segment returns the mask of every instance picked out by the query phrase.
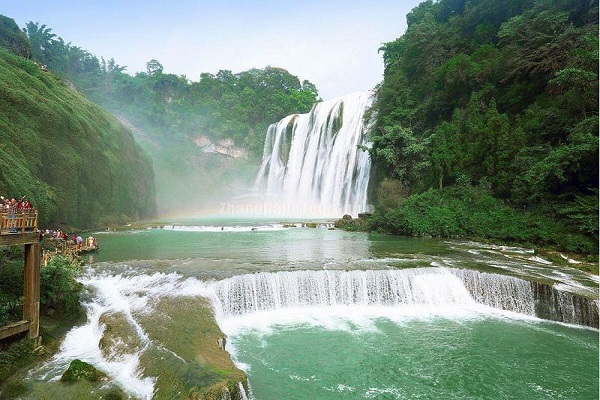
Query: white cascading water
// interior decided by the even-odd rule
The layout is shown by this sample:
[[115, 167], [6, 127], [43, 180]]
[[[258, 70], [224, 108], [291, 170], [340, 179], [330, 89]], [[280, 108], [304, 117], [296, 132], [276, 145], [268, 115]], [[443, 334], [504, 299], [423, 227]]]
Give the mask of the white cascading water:
[[[426, 267], [396, 270], [315, 270], [267, 272], [234, 276], [223, 280], [206, 282], [193, 278], [185, 278], [177, 273], [127, 276], [90, 273], [79, 280], [94, 294], [86, 306], [88, 313], [87, 323], [70, 331], [62, 344], [60, 352], [48, 363], [38, 369], [35, 373], [42, 380], [57, 380], [73, 359], [80, 359], [90, 363], [111, 376], [117, 384], [136, 397], [150, 400], [153, 396], [156, 377], [145, 376], [139, 358], [149, 347], [156, 346], [138, 322], [136, 315], [152, 313], [154, 304], [164, 297], [204, 297], [211, 300], [219, 326], [228, 335], [235, 335], [236, 320], [246, 315], [256, 327], [284, 322], [281, 318], [309, 319], [310, 310], [342, 312], [342, 317], [382, 316], [392, 318], [409, 308], [413, 310], [406, 315], [418, 318], [433, 314], [452, 316], [454, 311], [469, 310], [485, 314], [494, 309], [500, 309], [535, 317], [534, 296], [530, 283], [518, 278], [470, 270], [440, 267]], [[108, 360], [99, 347], [105, 328], [100, 317], [107, 313], [122, 313], [133, 328], [140, 346], [120, 354], [113, 354]], [[276, 316], [256, 317], [256, 312], [280, 311]], [[331, 313], [324, 316], [331, 321]]]
[[216, 298], [215, 308], [221, 316], [233, 316], [262, 311], [277, 310], [287, 308], [343, 306], [409, 306], [420, 305], [432, 307], [445, 306], [459, 307], [480, 304], [533, 316], [534, 312], [533, 292], [528, 282], [515, 278], [482, 273], [474, 271], [439, 268], [421, 268], [401, 270], [310, 271], [263, 273], [236, 276], [217, 282], [212, 285]]
[[476, 302], [498, 309], [506, 310], [531, 316], [535, 316], [535, 301], [533, 291], [529, 282], [525, 280], [503, 275], [494, 274], [472, 270], [460, 269], [450, 269], [452, 273], [460, 278], [471, 295]]
[[354, 215], [367, 210], [367, 192], [371, 164], [369, 154], [360, 147], [365, 146], [364, 135], [366, 128], [364, 121], [365, 112], [372, 103], [372, 95], [368, 93], [356, 93], [350, 95], [316, 104], [309, 114], [296, 114], [288, 116], [268, 128], [264, 149], [262, 164], [256, 180], [256, 189], [274, 197], [282, 206], [301, 214], [315, 216], [338, 216], [342, 214], [350, 214]]

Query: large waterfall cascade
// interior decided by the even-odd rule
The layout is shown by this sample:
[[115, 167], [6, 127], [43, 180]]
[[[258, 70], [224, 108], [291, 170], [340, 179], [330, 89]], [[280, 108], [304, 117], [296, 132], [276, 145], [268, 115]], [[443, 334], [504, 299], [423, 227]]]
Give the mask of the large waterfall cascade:
[[336, 216], [346, 213], [355, 215], [360, 212], [367, 210], [367, 192], [371, 164], [369, 154], [361, 147], [367, 145], [363, 139], [366, 128], [364, 121], [365, 112], [372, 102], [372, 96], [368, 93], [356, 93], [347, 96], [319, 103], [307, 114], [297, 114], [288, 116], [268, 128], [264, 149], [262, 164], [256, 180], [256, 189], [264, 191], [285, 206], [286, 204], [305, 215], [317, 215]]
[[[597, 307], [592, 306], [596, 303], [590, 300], [585, 307], [574, 307], [579, 300], [571, 295], [557, 296], [553, 288], [549, 295], [540, 296], [532, 282], [513, 277], [463, 269], [431, 267], [399, 270], [302, 271], [246, 274], [211, 283], [212, 298], [217, 313], [222, 317], [235, 316], [257, 312], [304, 307], [354, 306], [424, 306], [434, 308], [444, 306], [469, 307], [482, 305], [501, 310], [574, 324], [597, 326]], [[561, 312], [549, 312], [540, 308], [540, 303], [549, 300], [556, 302], [559, 296], [561, 301], [551, 307]]]

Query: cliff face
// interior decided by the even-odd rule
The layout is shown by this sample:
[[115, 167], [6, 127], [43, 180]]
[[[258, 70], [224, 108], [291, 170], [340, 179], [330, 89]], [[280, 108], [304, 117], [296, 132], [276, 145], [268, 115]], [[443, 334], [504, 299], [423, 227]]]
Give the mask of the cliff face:
[[112, 116], [73, 90], [61, 79], [29, 60], [0, 47], [0, 194], [7, 196], [27, 196], [40, 211], [40, 226], [66, 225], [83, 228], [153, 217], [156, 213], [155, 187], [152, 161], [134, 140], [132, 133]]

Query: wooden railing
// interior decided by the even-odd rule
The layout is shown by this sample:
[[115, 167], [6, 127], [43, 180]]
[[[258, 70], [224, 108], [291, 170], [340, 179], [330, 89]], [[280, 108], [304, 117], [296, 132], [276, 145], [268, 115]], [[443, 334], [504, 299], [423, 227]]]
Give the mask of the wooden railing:
[[36, 232], [38, 227], [38, 212], [34, 209], [22, 209], [15, 212], [0, 211], [0, 234], [4, 235], [7, 234], [15, 234], [32, 232]]

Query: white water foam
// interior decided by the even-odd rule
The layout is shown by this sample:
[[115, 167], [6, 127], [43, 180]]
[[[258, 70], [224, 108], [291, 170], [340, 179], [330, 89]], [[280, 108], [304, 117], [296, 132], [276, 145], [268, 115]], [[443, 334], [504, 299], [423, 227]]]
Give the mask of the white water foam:
[[[96, 275], [90, 274], [81, 278], [80, 282], [92, 291], [92, 300], [85, 304], [87, 312], [87, 323], [70, 331], [63, 342], [60, 350], [51, 361], [32, 373], [44, 380], [58, 380], [72, 360], [79, 359], [91, 364], [108, 375], [121, 387], [136, 398], [152, 399], [156, 378], [145, 376], [140, 367], [140, 357], [151, 344], [150, 339], [135, 319], [134, 314], [152, 312], [152, 304], [162, 296], [178, 293], [198, 295], [199, 285], [192, 285], [196, 288], [191, 291], [188, 279], [183, 282], [178, 274], [158, 274], [127, 276], [119, 275]], [[138, 340], [142, 345], [142, 349], [133, 349], [130, 353], [114, 354], [107, 360], [99, 346], [105, 327], [99, 320], [108, 313], [121, 313], [134, 330]]]
[[[113, 378], [116, 383], [133, 396], [144, 399], [152, 398], [156, 377], [146, 376], [140, 366], [140, 357], [147, 348], [154, 345], [136, 320], [135, 315], [152, 313], [154, 305], [163, 297], [205, 297], [212, 301], [219, 326], [231, 338], [246, 330], [267, 334], [277, 325], [314, 325], [333, 330], [367, 331], [376, 329], [374, 321], [380, 317], [402, 324], [417, 319], [443, 318], [478, 319], [491, 315], [511, 318], [518, 317], [514, 311], [532, 315], [533, 299], [526, 292], [531, 289], [519, 279], [475, 271], [433, 267], [400, 270], [306, 271], [262, 273], [235, 276], [224, 280], [205, 282], [175, 274], [156, 273], [151, 275], [111, 275], [90, 273], [79, 280], [91, 291], [91, 300], [87, 303], [88, 323], [69, 332], [58, 354], [36, 373], [43, 379], [57, 379], [73, 360], [77, 358], [90, 363]], [[109, 312], [122, 314], [133, 328], [142, 347], [107, 360], [98, 346], [104, 330], [100, 317]], [[227, 348], [235, 359], [235, 351], [229, 340]], [[510, 312], [499, 311], [491, 307], [507, 308]]]
[[237, 276], [208, 284], [219, 325], [226, 334], [234, 336], [246, 330], [268, 335], [275, 326], [310, 325], [332, 330], [367, 331], [375, 329], [374, 319], [385, 318], [400, 324], [416, 319], [428, 319], [436, 317], [470, 319], [492, 314], [513, 318], [520, 313], [530, 316], [534, 315], [532, 290], [528, 282], [515, 278], [471, 271], [435, 267], [397, 270], [307, 271], [264, 273]]
[[271, 224], [269, 225], [247, 226], [229, 226], [225, 225], [221, 226], [213, 225], [199, 226], [177, 225], [166, 225], [161, 229], [168, 230], [178, 231], [195, 232], [239, 232], [262, 231], [275, 231], [289, 228], [281, 224]]
[[507, 252], [521, 254], [534, 254], [536, 250], [530, 249], [510, 246], [489, 244], [471, 241], [457, 241], [449, 242], [445, 242], [452, 247], [455, 245], [470, 247], [477, 249], [488, 250], [495, 250], [503, 252]]

